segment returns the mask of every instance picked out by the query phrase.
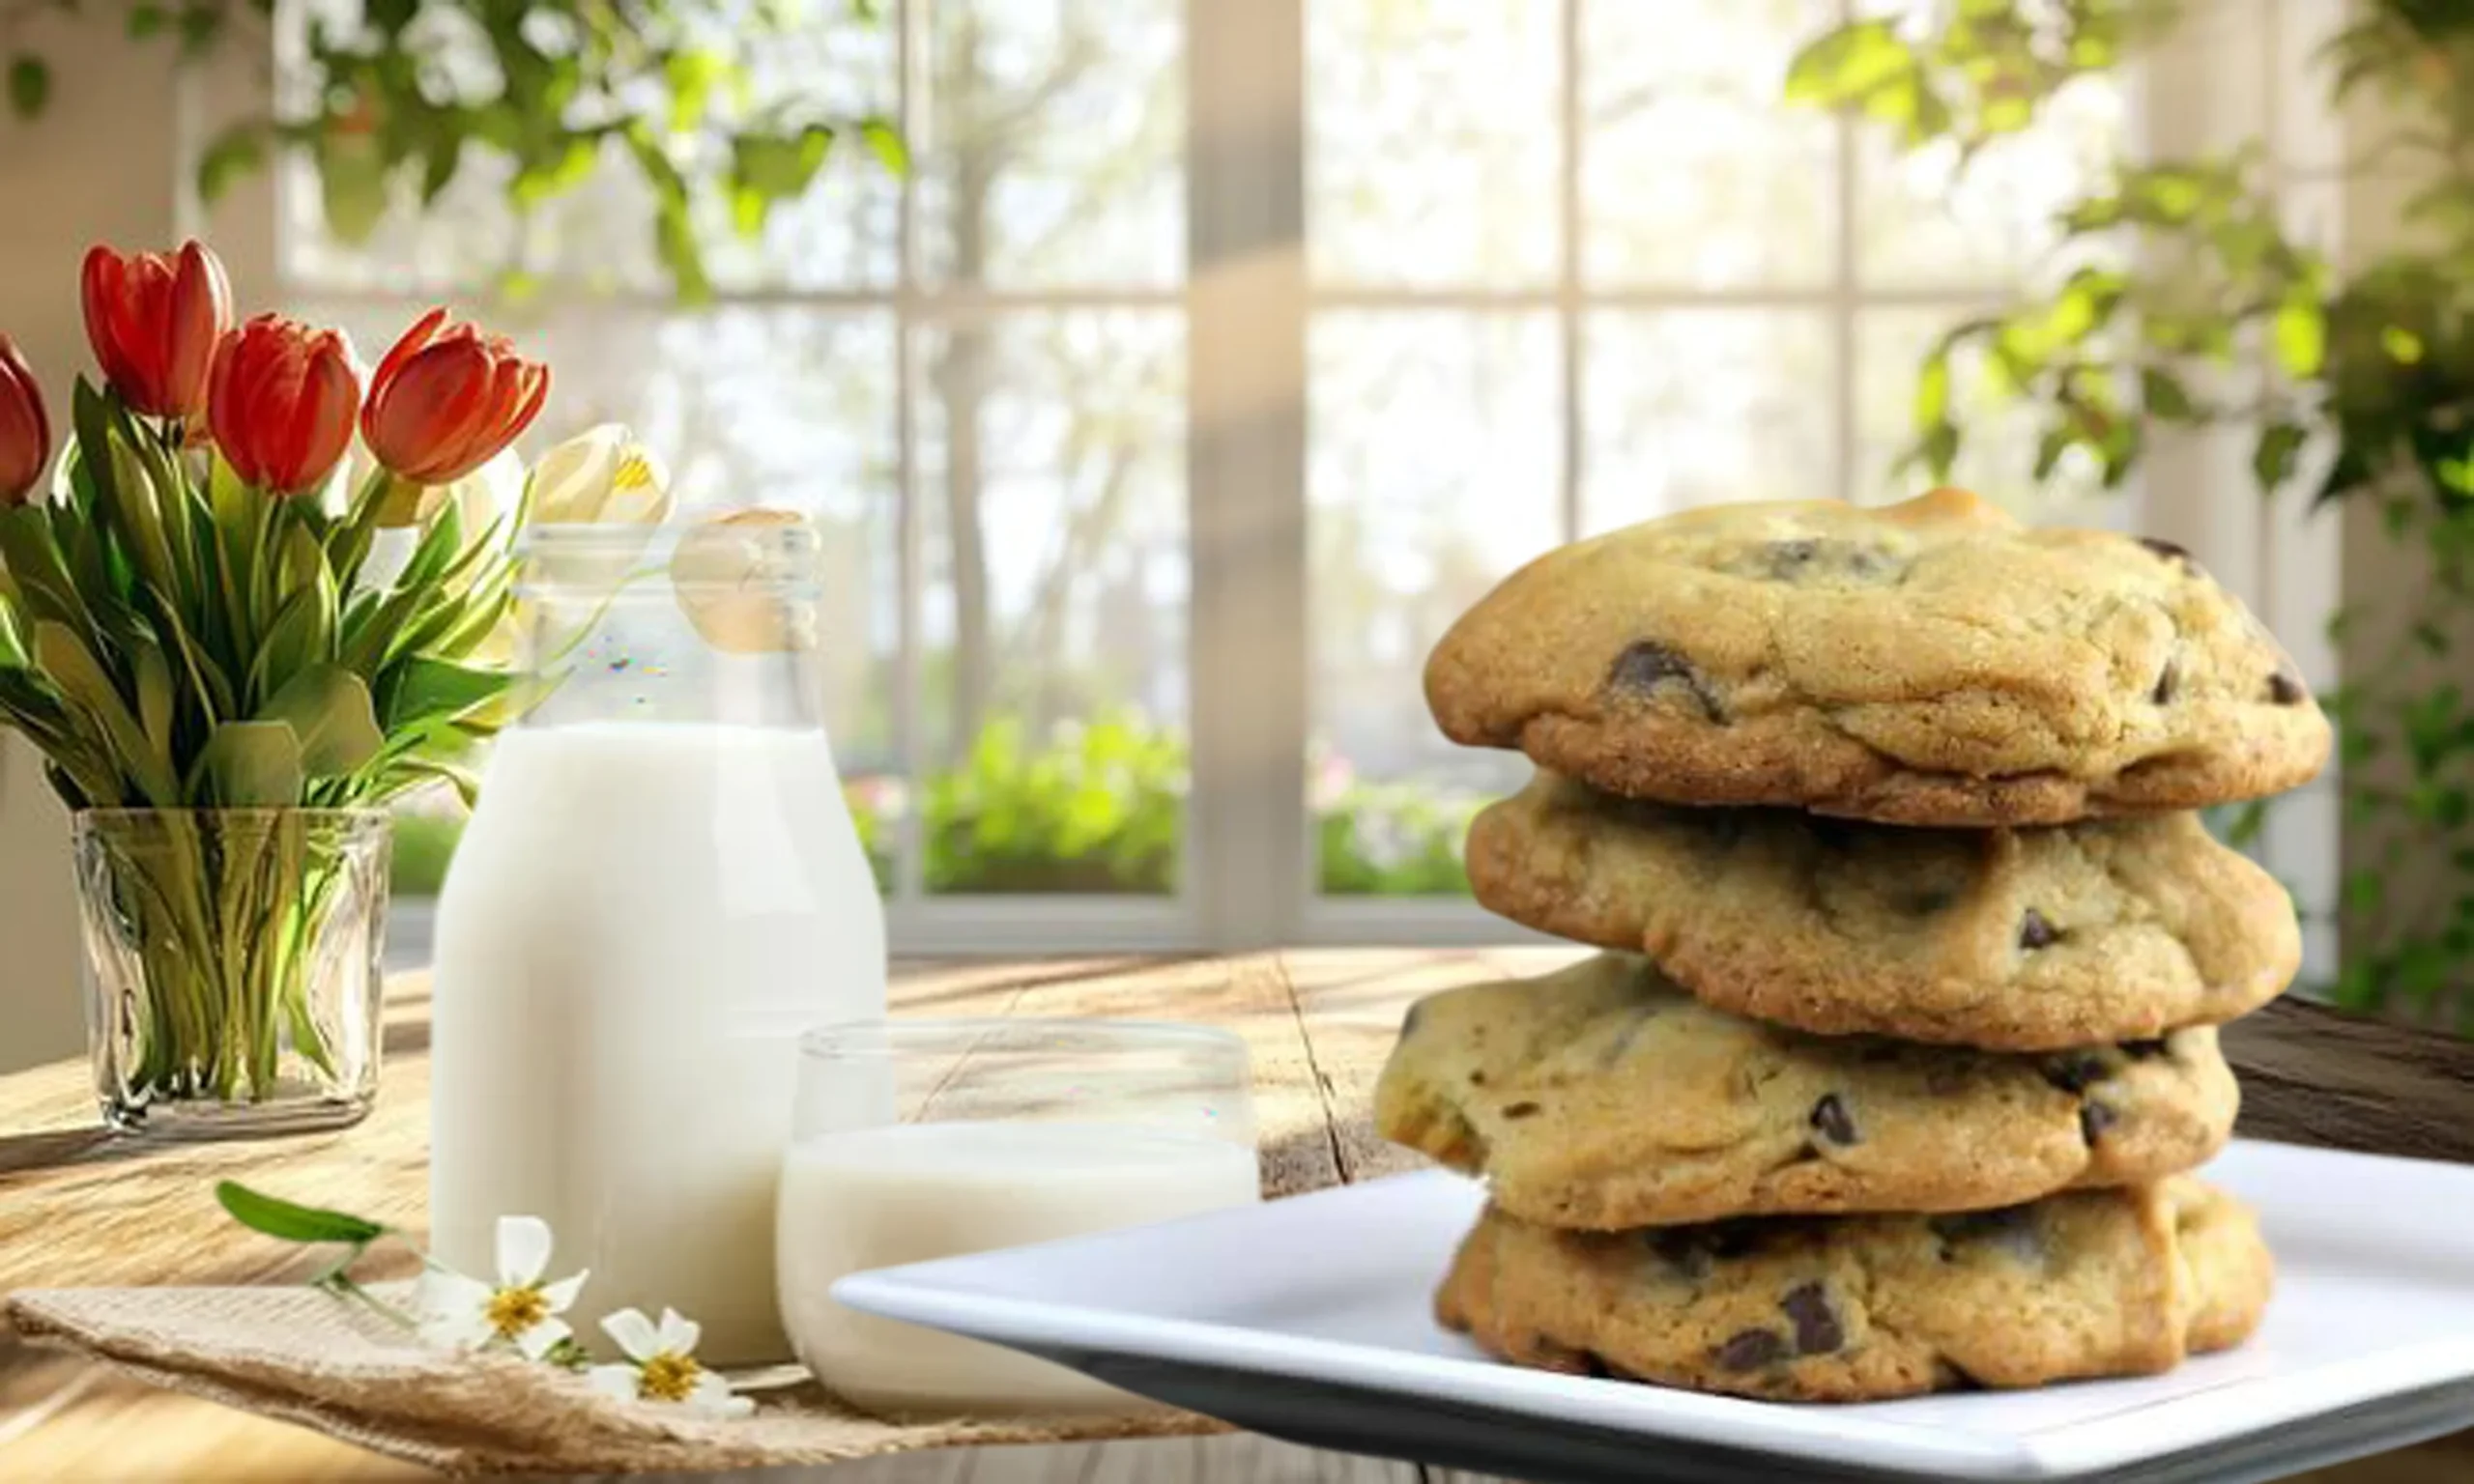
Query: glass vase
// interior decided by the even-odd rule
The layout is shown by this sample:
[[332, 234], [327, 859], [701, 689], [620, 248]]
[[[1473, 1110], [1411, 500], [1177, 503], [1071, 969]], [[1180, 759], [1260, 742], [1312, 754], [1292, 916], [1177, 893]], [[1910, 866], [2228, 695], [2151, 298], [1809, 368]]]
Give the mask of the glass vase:
[[391, 833], [385, 810], [91, 810], [73, 816], [74, 858], [83, 930], [88, 1028], [97, 1092], [104, 1121], [117, 1129], [169, 1138], [221, 1138], [340, 1127], [364, 1118], [375, 1096], [381, 1051], [381, 962]]

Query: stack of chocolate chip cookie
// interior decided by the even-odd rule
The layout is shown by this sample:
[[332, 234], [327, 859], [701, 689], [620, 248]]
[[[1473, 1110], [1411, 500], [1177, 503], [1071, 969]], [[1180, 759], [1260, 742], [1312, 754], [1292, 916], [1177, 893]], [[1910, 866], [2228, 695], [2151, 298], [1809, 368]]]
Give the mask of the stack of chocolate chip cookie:
[[1963, 492], [1941, 491], [1883, 510], [1826, 503], [1721, 507], [1650, 523], [1549, 554], [1502, 584], [1443, 639], [1425, 672], [1430, 707], [1454, 741], [1525, 751], [1539, 774], [1475, 822], [1466, 857], [1479, 899], [1512, 920], [1608, 951], [1554, 975], [1437, 994], [1413, 1009], [1377, 1094], [1385, 1135], [1490, 1181], [1491, 1201], [1437, 1295], [1440, 1317], [1517, 1363], [1765, 1397], [1836, 1401], [2160, 1370], [2247, 1336], [2266, 1301], [2272, 1263], [2245, 1208], [2188, 1175], [2229, 1138], [2239, 1099], [2214, 1029], [2280, 993], [2299, 962], [2299, 934], [2287, 893], [2189, 812], [2300, 785], [2325, 761], [2329, 728], [2271, 635], [2177, 548], [2099, 531], [2028, 529]]

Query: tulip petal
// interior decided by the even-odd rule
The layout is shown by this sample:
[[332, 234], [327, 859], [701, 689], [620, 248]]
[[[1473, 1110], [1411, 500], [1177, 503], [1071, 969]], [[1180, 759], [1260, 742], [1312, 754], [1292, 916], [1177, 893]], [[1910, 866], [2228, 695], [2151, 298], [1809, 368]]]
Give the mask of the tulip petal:
[[426, 312], [400, 337], [382, 358], [371, 379], [373, 386], [390, 382], [403, 363], [425, 347], [447, 318], [447, 310], [443, 306], [437, 306]]
[[169, 340], [165, 360], [166, 392], [173, 405], [166, 414], [187, 417], [198, 411], [216, 344], [231, 319], [231, 294], [220, 261], [200, 243], [189, 242], [181, 249], [167, 321]]
[[50, 452], [50, 434], [40, 386], [23, 356], [6, 334], [0, 334], [0, 505], [20, 503], [40, 481]]

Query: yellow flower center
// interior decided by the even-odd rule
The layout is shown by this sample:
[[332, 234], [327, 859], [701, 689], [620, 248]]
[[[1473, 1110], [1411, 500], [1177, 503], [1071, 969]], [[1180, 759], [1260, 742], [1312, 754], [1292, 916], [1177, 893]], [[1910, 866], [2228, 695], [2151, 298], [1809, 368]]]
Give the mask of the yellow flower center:
[[612, 488], [616, 493], [649, 487], [654, 481], [652, 471], [646, 457], [640, 452], [630, 452], [622, 460], [612, 476]]
[[690, 1356], [663, 1351], [642, 1363], [639, 1384], [639, 1395], [646, 1399], [673, 1402], [685, 1402], [693, 1393], [697, 1382], [703, 1373], [703, 1367]]
[[497, 1337], [512, 1340], [546, 1320], [550, 1314], [549, 1300], [538, 1286], [500, 1288], [492, 1296], [485, 1309], [486, 1318]]

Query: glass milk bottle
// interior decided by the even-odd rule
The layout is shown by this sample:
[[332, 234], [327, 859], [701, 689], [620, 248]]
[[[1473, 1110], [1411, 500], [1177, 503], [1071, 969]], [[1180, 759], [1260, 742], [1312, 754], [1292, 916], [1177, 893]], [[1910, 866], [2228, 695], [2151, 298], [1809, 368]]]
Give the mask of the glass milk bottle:
[[885, 1012], [886, 975], [883, 913], [819, 715], [817, 536], [794, 518], [749, 512], [681, 531], [615, 527], [543, 527], [529, 532], [518, 590], [526, 667], [548, 687], [536, 708], [496, 741], [476, 811], [457, 851], [438, 911], [433, 1006], [431, 1228], [435, 1257], [464, 1273], [492, 1276], [497, 1217], [536, 1214], [555, 1232], [554, 1275], [591, 1270], [571, 1320], [581, 1340], [599, 1346], [598, 1318], [618, 1308], [673, 1306], [704, 1326], [700, 1356], [721, 1365], [788, 1359], [774, 1291], [773, 1197], [791, 1115], [802, 1027]]

